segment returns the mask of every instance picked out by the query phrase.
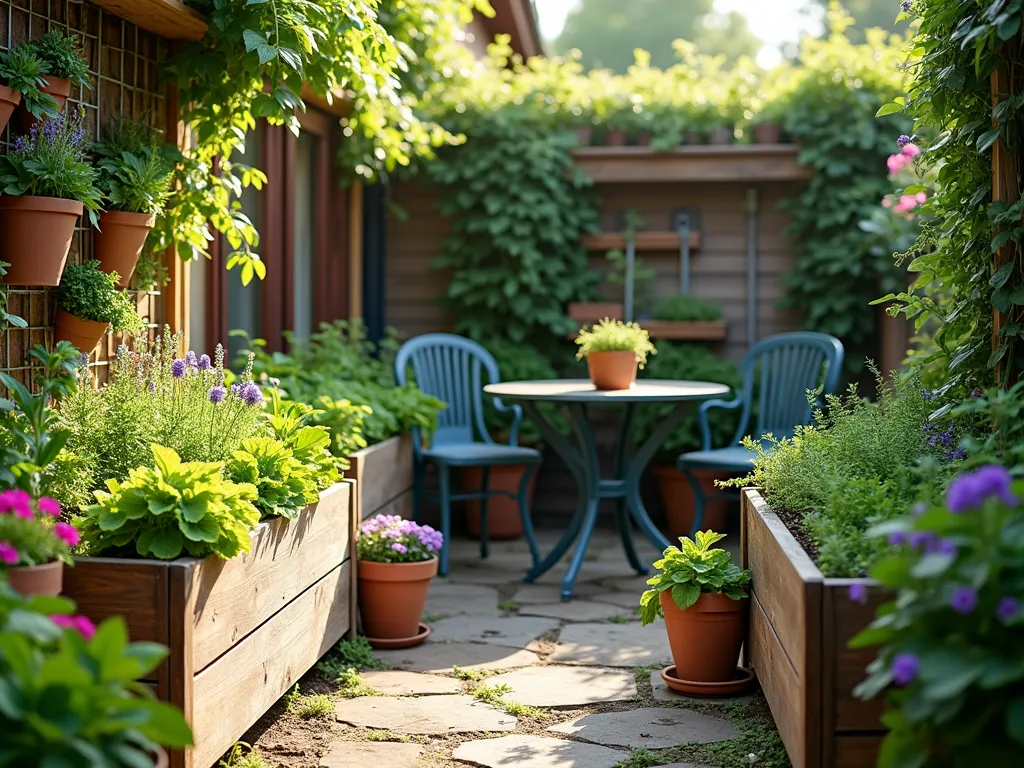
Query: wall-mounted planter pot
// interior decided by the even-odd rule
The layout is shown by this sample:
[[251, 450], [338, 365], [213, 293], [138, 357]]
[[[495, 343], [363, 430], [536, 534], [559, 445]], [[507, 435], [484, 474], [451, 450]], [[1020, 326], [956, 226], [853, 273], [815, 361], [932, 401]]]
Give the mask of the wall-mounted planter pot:
[[651, 143], [653, 137], [652, 133], [648, 131], [644, 131], [637, 134], [636, 139], [636, 146], [649, 146]]
[[625, 131], [609, 130], [605, 134], [604, 141], [606, 146], [626, 146], [628, 143], [628, 135]]
[[105, 323], [87, 320], [71, 314], [60, 308], [55, 319], [54, 341], [68, 341], [81, 352], [88, 353], [92, 352], [109, 330], [109, 323]]
[[685, 322], [645, 320], [640, 323], [648, 332], [652, 339], [657, 339], [681, 341], [721, 341], [725, 339], [727, 334], [727, 324], [723, 321], [701, 321]]
[[4, 130], [13, 112], [20, 102], [21, 98], [21, 93], [3, 85], [0, 85], [0, 134]]
[[116, 615], [125, 616], [132, 641], [155, 641], [170, 647], [169, 656], [148, 680], [158, 697], [181, 708], [194, 733], [195, 747], [170, 753], [171, 768], [208, 768], [341, 638], [355, 629], [354, 564], [351, 560], [352, 484], [343, 481], [322, 492], [319, 502], [304, 509], [296, 520], [275, 519], [261, 523], [253, 535], [252, 551], [228, 561], [212, 556], [202, 560], [186, 558], [168, 561], [82, 557], [65, 574], [64, 594], [77, 602], [79, 612], [97, 621]]
[[[826, 578], [756, 489], [743, 490], [741, 546], [743, 566], [752, 573], [749, 638], [746, 646], [750, 664], [756, 673], [794, 768], [874, 768], [885, 731], [880, 721], [884, 706], [880, 699], [865, 702], [853, 696], [853, 690], [865, 677], [865, 668], [877, 656], [873, 649], [850, 650], [847, 643], [873, 620], [876, 608], [886, 599], [885, 593], [869, 580]], [[864, 603], [852, 602], [848, 595], [849, 586], [857, 581], [867, 583], [869, 599]]]
[[577, 141], [580, 146], [589, 146], [592, 138], [592, 128], [588, 127], [577, 127], [574, 131]]
[[695, 130], [690, 130], [685, 133], [683, 139], [683, 143], [687, 145], [700, 145], [705, 143], [703, 134], [699, 131]]
[[729, 145], [733, 144], [735, 140], [735, 136], [733, 128], [729, 127], [719, 127], [710, 132], [708, 138], [708, 143], [712, 145]]
[[108, 211], [101, 214], [99, 220], [99, 230], [95, 234], [94, 243], [96, 257], [100, 263], [100, 269], [105, 272], [117, 272], [119, 276], [118, 287], [123, 288], [127, 287], [137, 264], [147, 237], [154, 225], [157, 218], [153, 215], [118, 211]]
[[[51, 96], [58, 102], [58, 112], [62, 112], [71, 90], [71, 80], [46, 75], [47, 84], [39, 90]], [[32, 115], [23, 104], [19, 110], [19, 121], [23, 131], [28, 133], [40, 120]]]
[[0, 258], [11, 264], [4, 279], [5, 284], [23, 286], [55, 286], [59, 284], [74, 234], [76, 224], [84, 209], [83, 204], [74, 200], [33, 196], [4, 196], [0, 197]]
[[777, 123], [763, 123], [754, 125], [752, 129], [754, 142], [756, 144], [779, 144], [783, 142], [783, 133], [782, 126]]

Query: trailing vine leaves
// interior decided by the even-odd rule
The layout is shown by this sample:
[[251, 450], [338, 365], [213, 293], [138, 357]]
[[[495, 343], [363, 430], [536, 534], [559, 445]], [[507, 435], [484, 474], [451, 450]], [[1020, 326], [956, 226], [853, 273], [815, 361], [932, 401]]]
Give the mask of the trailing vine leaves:
[[[948, 374], [939, 394], [962, 396], [975, 387], [993, 383], [998, 366], [1004, 386], [1021, 377], [1024, 324], [1024, 259], [1020, 245], [1024, 240], [1021, 201], [993, 202], [992, 150], [997, 141], [1017, 158], [1016, 181], [1019, 190], [1021, 138], [1024, 133], [1024, 94], [1019, 90], [1024, 57], [1021, 46], [1022, 0], [979, 0], [954, 4], [940, 0], [915, 0], [908, 15], [921, 18], [912, 67], [914, 79], [906, 98], [898, 98], [881, 108], [880, 115], [902, 111], [916, 118], [915, 128], [924, 151], [919, 161], [937, 170], [938, 193], [924, 208], [934, 221], [910, 252], [910, 271], [919, 275], [911, 289], [895, 297], [896, 306], [920, 326], [931, 317], [938, 323], [934, 352], [921, 358], [921, 365], [942, 368]], [[1001, 66], [1007, 67], [1011, 92], [997, 93], [998, 104], [993, 110], [991, 76]], [[1013, 256], [997, 267], [994, 254], [1009, 245]], [[1004, 314], [998, 336], [993, 339], [993, 310]]]

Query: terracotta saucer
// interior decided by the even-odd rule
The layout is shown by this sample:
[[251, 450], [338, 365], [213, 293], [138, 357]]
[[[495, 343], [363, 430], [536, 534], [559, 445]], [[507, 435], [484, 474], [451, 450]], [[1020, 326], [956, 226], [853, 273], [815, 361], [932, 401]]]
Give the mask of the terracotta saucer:
[[671, 665], [662, 669], [661, 676], [664, 681], [672, 690], [694, 697], [716, 698], [732, 696], [745, 692], [754, 680], [754, 673], [749, 669], [741, 666], [737, 666], [733, 679], [726, 682], [700, 682], [683, 680], [675, 676], [676, 672], [675, 666]]
[[380, 639], [368, 637], [366, 638], [370, 645], [374, 648], [383, 650], [388, 649], [400, 649], [412, 647], [422, 644], [427, 639], [431, 632], [431, 630], [426, 624], [420, 623], [418, 633], [414, 636], [403, 638], [390, 638]]

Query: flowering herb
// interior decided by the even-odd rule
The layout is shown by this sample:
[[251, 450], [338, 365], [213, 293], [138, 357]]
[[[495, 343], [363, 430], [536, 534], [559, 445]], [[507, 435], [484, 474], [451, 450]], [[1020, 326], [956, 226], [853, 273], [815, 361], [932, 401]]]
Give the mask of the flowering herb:
[[46, 496], [34, 501], [30, 494], [20, 489], [10, 489], [0, 493], [0, 568], [15, 566], [37, 566], [58, 560], [71, 564], [70, 549], [79, 543], [79, 535], [76, 529], [67, 523], [55, 521], [60, 514], [60, 505], [53, 499]]
[[1024, 676], [1019, 644], [1024, 624], [1020, 603], [1024, 595], [1024, 521], [1020, 501], [1024, 496], [1024, 480], [1014, 480], [1003, 467], [989, 465], [962, 474], [950, 484], [944, 503], [934, 504], [924, 511], [878, 525], [868, 534], [874, 537], [897, 537], [907, 542], [875, 565], [870, 574], [896, 597], [879, 609], [878, 618], [852, 642], [853, 647], [881, 646], [880, 653], [856, 693], [868, 699], [889, 688], [888, 709], [883, 721], [890, 731], [880, 752], [880, 767], [952, 764], [954, 756], [971, 755], [982, 765], [1016, 765], [1024, 735], [1024, 701], [1019, 697]]
[[420, 562], [430, 560], [441, 550], [444, 540], [442, 534], [428, 525], [420, 525], [397, 516], [378, 515], [362, 524], [357, 542], [358, 558], [370, 562], [393, 563]]

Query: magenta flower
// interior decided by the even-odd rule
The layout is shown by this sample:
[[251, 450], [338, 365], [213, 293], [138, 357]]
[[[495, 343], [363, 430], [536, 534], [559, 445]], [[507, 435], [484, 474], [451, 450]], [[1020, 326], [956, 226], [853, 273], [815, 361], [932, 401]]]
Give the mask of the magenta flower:
[[866, 585], [861, 582], [852, 583], [848, 588], [848, 595], [850, 600], [854, 602], [863, 603], [867, 602], [867, 592]]
[[55, 517], [59, 517], [61, 513], [61, 508], [59, 502], [52, 498], [48, 497], [41, 497], [37, 503], [37, 508], [41, 513]]
[[987, 499], [996, 498], [1008, 506], [1014, 507], [1018, 501], [1011, 491], [1012, 478], [1005, 468], [993, 465], [987, 465], [975, 471], [960, 475], [950, 486], [947, 492], [946, 505], [951, 512], [958, 514], [980, 508]]
[[96, 627], [90, 619], [81, 615], [72, 616], [59, 614], [50, 616], [51, 621], [58, 626], [64, 629], [70, 629], [78, 632], [87, 640], [91, 640], [96, 631]]
[[53, 533], [70, 547], [76, 546], [80, 540], [80, 535], [74, 527], [66, 523], [60, 522], [54, 526]]
[[4, 514], [13, 512], [20, 517], [25, 517], [25, 512], [28, 512], [28, 517], [32, 517], [31, 508], [31, 496], [26, 492], [20, 489], [11, 489], [0, 493], [0, 514]]
[[912, 158], [916, 157], [921, 154], [921, 150], [916, 144], [912, 143], [906, 143], [902, 149], [902, 153], [904, 157]]
[[20, 556], [17, 550], [7, 541], [0, 541], [0, 562], [9, 565], [15, 565], [18, 561]]
[[881, 205], [885, 208], [887, 209], [891, 208], [892, 204], [892, 200], [887, 197], [882, 199]]
[[897, 685], [906, 686], [912, 683], [917, 677], [920, 665], [918, 658], [914, 654], [908, 653], [903, 653], [895, 655], [890, 669], [893, 680]]
[[888, 156], [887, 165], [890, 174], [895, 175], [899, 173], [911, 160], [903, 154], [896, 154]]
[[954, 611], [963, 615], [970, 615], [975, 609], [978, 602], [978, 597], [977, 593], [972, 587], [966, 586], [959, 586], [954, 590], [950, 600], [950, 605]]

